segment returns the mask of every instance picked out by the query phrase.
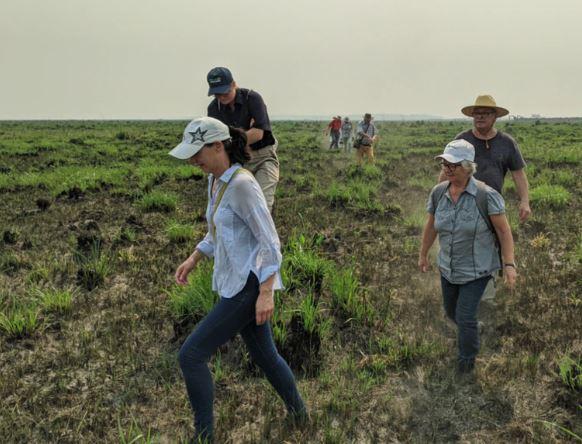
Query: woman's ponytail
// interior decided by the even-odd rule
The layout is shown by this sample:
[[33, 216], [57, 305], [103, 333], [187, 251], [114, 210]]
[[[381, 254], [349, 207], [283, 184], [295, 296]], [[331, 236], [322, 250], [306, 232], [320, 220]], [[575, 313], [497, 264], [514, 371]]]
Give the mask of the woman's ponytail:
[[243, 164], [251, 159], [250, 154], [247, 149], [247, 138], [246, 134], [243, 130], [229, 126], [230, 140], [223, 141], [223, 145], [231, 163], [231, 164], [238, 163]]

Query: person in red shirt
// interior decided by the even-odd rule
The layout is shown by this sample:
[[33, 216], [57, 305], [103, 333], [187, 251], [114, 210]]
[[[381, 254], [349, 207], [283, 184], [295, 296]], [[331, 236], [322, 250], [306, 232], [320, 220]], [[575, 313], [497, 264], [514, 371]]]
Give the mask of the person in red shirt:
[[341, 116], [335, 116], [332, 120], [328, 125], [326, 132], [326, 135], [331, 134], [331, 141], [329, 149], [337, 148], [339, 151], [339, 143], [341, 126], [342, 126]]

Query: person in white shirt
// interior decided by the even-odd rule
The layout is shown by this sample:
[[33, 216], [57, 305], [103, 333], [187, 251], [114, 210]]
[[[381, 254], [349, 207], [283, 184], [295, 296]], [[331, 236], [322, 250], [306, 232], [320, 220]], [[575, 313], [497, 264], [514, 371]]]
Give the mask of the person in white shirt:
[[245, 148], [247, 141], [244, 131], [227, 126], [215, 118], [204, 117], [194, 120], [186, 127], [182, 142], [169, 154], [197, 166], [209, 174], [208, 203], [206, 214], [208, 232], [192, 254], [177, 269], [175, 275], [176, 283], [186, 285], [188, 275], [204, 257], [214, 257], [213, 288], [221, 298], [186, 340], [179, 353], [179, 360], [193, 411], [196, 431], [195, 440], [213, 440], [213, 381], [207, 364], [216, 349], [240, 332], [253, 359], [261, 367], [268, 379], [285, 403], [289, 414], [294, 419], [306, 419], [306, 409], [289, 366], [276, 350], [269, 321], [274, 311], [274, 291], [282, 288], [280, 270], [282, 258], [279, 239], [263, 193], [255, 178], [240, 166], [250, 158]]

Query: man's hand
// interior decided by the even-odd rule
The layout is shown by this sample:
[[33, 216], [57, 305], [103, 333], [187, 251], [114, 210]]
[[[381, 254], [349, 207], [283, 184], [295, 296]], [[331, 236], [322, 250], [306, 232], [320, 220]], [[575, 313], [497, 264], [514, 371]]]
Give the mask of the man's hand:
[[532, 212], [529, 204], [530, 203], [525, 201], [520, 203], [519, 208], [519, 217], [520, 223], [523, 223], [528, 219]]

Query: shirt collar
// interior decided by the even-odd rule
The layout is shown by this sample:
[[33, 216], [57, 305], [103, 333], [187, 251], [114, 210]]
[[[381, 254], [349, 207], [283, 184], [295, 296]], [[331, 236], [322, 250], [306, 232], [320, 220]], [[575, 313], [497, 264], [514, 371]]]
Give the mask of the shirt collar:
[[[468, 193], [475, 197], [476, 197], [478, 189], [477, 185], [476, 180], [473, 176], [470, 176], [469, 180], [465, 189], [463, 193], [467, 192]], [[449, 190], [450, 186], [450, 182], [447, 186], [446, 193], [445, 193], [452, 201]]]
[[[240, 88], [236, 88], [236, 93], [234, 101], [236, 107], [236, 104], [242, 104], [244, 103], [244, 99], [241, 91]], [[227, 105], [222, 105], [220, 101], [216, 99], [219, 111], [222, 108], [226, 108], [229, 106]]]
[[226, 183], [227, 183], [231, 180], [232, 176], [241, 166], [239, 163], [235, 163], [224, 172], [221, 176], [219, 180], [220, 181]]
[[478, 190], [476, 181], [474, 177], [472, 175], [469, 179], [469, 181], [464, 191], [474, 196], [478, 195], [477, 194], [477, 190]]

